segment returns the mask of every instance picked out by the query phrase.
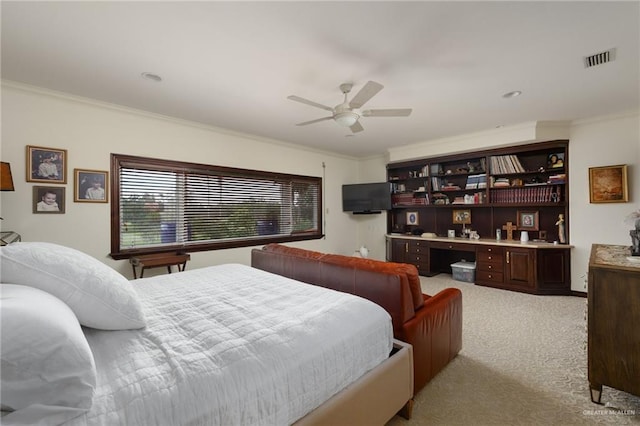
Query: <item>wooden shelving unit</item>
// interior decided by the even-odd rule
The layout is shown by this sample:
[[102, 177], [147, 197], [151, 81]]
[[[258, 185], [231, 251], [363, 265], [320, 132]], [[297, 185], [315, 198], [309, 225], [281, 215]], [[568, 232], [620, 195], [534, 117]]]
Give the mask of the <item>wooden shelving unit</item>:
[[[564, 215], [565, 230], [569, 229], [568, 177], [569, 157], [567, 139], [460, 154], [428, 158], [406, 162], [387, 164], [388, 181], [393, 184], [392, 209], [388, 215], [388, 232], [405, 234], [419, 229], [445, 237], [450, 228], [460, 234], [463, 226], [452, 222], [452, 209], [471, 210], [471, 224], [465, 226], [477, 231], [481, 237], [488, 238], [495, 236], [495, 230], [510, 222], [517, 224], [519, 212], [535, 212], [538, 216], [537, 230], [528, 229], [530, 239], [539, 239], [541, 230], [547, 241], [559, 240], [557, 222], [560, 214]], [[418, 224], [406, 224], [407, 212], [418, 212]], [[519, 238], [518, 230], [513, 238]], [[566, 242], [570, 241], [567, 233]]]

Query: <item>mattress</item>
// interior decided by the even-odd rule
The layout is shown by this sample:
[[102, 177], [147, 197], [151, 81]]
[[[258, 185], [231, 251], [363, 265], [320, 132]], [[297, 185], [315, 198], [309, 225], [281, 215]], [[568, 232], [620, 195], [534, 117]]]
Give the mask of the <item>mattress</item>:
[[227, 264], [133, 281], [145, 311], [148, 327], [138, 330], [114, 331], [84, 330], [96, 362], [98, 382], [91, 411], [70, 421], [67, 425], [212, 425], [286, 425], [295, 422], [387, 358], [392, 348], [393, 333], [389, 314], [376, 304], [356, 296], [302, 283], [243, 265]]

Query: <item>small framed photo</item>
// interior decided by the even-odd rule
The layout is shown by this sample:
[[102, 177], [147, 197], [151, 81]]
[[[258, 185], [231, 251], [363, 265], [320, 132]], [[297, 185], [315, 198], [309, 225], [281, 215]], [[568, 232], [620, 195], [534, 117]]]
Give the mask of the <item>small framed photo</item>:
[[41, 186], [33, 186], [33, 214], [58, 214], [65, 213], [65, 187]]
[[464, 210], [453, 210], [453, 214], [452, 212], [453, 218], [453, 223], [456, 224], [471, 224], [471, 210], [466, 209]]
[[411, 211], [406, 213], [406, 219], [407, 225], [418, 225], [419, 223], [418, 216], [418, 212], [414, 211]]
[[539, 211], [517, 211], [517, 230], [537, 231], [539, 228]]
[[40, 182], [64, 184], [67, 182], [66, 165], [67, 167], [67, 151], [63, 149], [49, 148], [33, 146], [27, 146], [26, 164], [27, 182]]
[[549, 155], [548, 156], [548, 161], [547, 168], [560, 168], [564, 167], [564, 153], [553, 153]]
[[593, 167], [589, 169], [589, 185], [590, 203], [615, 203], [628, 202], [627, 169], [627, 165], [615, 165], [613, 166]]
[[96, 170], [74, 169], [74, 202], [107, 203], [108, 201], [108, 172]]

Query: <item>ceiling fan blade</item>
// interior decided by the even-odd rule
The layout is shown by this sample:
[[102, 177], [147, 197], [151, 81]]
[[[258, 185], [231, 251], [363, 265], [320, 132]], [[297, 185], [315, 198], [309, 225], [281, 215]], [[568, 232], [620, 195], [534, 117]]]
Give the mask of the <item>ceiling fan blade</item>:
[[364, 130], [363, 126], [357, 121], [350, 127], [350, 128], [353, 134], [354, 133], [360, 132]]
[[362, 115], [366, 117], [386, 116], [386, 117], [409, 116], [413, 110], [410, 108], [406, 108], [404, 109], [375, 109], [362, 111]]
[[286, 98], [288, 99], [302, 103], [312, 106], [327, 110], [331, 112], [333, 112], [333, 108], [314, 102], [294, 95], [291, 95]]
[[309, 121], [296, 124], [296, 126], [302, 126], [315, 123], [318, 122], [329, 120], [333, 119], [333, 116], [328, 116], [330, 117], [324, 117], [322, 118]]
[[352, 108], [359, 108], [361, 107], [381, 90], [384, 86], [379, 83], [372, 81], [368, 81], [358, 93], [354, 97], [350, 102], [349, 105]]

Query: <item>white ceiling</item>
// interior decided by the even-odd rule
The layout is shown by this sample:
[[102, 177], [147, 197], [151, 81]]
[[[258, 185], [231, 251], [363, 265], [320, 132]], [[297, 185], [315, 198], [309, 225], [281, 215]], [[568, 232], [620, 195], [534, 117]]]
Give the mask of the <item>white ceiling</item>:
[[[1, 2], [1, 76], [6, 79], [255, 135], [359, 157], [384, 153], [387, 148], [537, 120], [572, 120], [640, 109], [640, 2], [140, 2]], [[302, 127], [294, 124], [326, 116], [326, 111], [286, 99], [293, 94], [333, 107], [342, 102], [340, 83], [353, 82], [353, 95], [370, 79], [386, 87], [365, 105], [370, 108], [412, 107], [411, 117], [361, 117], [365, 131], [349, 137], [350, 130], [330, 120]], [[587, 69], [583, 57], [616, 47], [616, 61]], [[143, 71], [158, 74], [164, 79], [160, 84], [142, 78]], [[504, 100], [503, 93], [522, 90], [523, 95]]]

